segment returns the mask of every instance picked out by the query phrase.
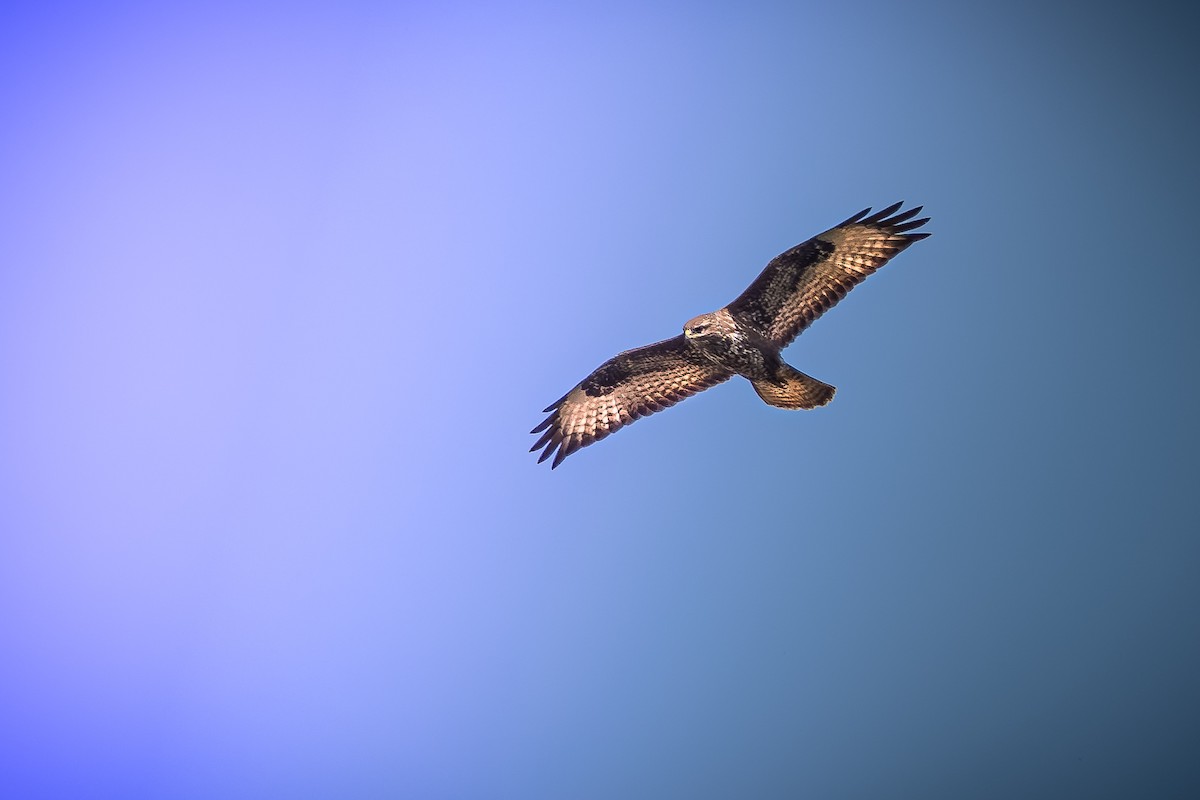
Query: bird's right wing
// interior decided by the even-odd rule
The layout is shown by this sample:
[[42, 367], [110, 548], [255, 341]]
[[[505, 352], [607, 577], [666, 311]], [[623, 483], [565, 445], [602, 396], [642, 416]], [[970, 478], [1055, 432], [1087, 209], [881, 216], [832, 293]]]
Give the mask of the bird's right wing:
[[749, 287], [727, 307], [730, 313], [749, 324], [772, 342], [783, 348], [821, 315], [839, 301], [855, 286], [908, 246], [930, 234], [909, 232], [924, 225], [929, 218], [911, 219], [921, 211], [920, 205], [899, 214], [900, 202], [869, 216], [869, 208], [829, 230], [775, 257]]
[[554, 455], [552, 468], [557, 467], [565, 457], [579, 449], [603, 438], [637, 419], [673, 405], [683, 399], [730, 378], [733, 373], [704, 358], [681, 336], [624, 352], [608, 360], [562, 398], [544, 410], [551, 415], [530, 432], [543, 434], [530, 450], [544, 449], [539, 458], [539, 463]]

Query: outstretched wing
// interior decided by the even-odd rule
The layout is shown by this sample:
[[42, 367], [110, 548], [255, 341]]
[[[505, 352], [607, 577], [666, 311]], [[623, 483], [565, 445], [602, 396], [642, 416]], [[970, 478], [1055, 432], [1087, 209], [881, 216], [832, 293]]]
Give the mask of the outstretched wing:
[[603, 438], [637, 419], [668, 407], [687, 397], [728, 379], [733, 373], [704, 358], [681, 336], [624, 352], [608, 360], [562, 398], [544, 410], [551, 415], [530, 432], [543, 434], [530, 450], [544, 449], [539, 458], [539, 463], [554, 455], [552, 467], [557, 467], [565, 457], [579, 449]]
[[897, 203], [869, 216], [870, 207], [831, 229], [775, 257], [749, 287], [727, 307], [730, 312], [780, 346], [786, 346], [816, 319], [840, 300], [856, 285], [914, 242], [927, 237], [929, 233], [907, 233], [927, 223], [928, 217], [909, 221], [921, 211], [921, 205], [898, 214], [902, 203]]

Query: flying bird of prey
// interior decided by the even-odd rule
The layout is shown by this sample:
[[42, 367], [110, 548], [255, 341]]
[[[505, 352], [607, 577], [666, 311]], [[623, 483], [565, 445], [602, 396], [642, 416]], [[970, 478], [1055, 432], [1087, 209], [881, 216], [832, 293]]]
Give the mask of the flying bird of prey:
[[921, 206], [899, 213], [900, 202], [871, 215], [870, 208], [772, 259], [750, 286], [728, 306], [688, 320], [680, 336], [624, 352], [606, 361], [564, 396], [544, 410], [550, 415], [530, 433], [541, 435], [530, 452], [543, 448], [538, 463], [553, 456], [552, 468], [557, 467], [565, 457], [632, 422], [739, 374], [748, 379], [764, 402], [784, 409], [810, 409], [829, 403], [836, 389], [795, 369], [783, 361], [780, 351], [859, 283], [914, 242], [931, 234], [909, 232], [924, 225], [930, 218], [911, 219], [921, 211]]

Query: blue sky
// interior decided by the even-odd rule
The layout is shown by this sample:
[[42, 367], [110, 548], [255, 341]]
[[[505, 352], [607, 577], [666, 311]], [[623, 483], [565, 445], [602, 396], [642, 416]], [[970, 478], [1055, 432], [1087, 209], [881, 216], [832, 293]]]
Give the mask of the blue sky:
[[[1195, 24], [1175, 11], [910, 5], [342, 4], [7, 9], [0, 15], [0, 609], [0, 790], [10, 796], [548, 798], [1173, 796], [1200, 789], [1197, 589], [1195, 295]], [[900, 199], [926, 205], [932, 232], [823, 318], [785, 353], [790, 364], [840, 389], [830, 407], [803, 413], [766, 408], [743, 380], [722, 385], [573, 456], [553, 474], [526, 452], [541, 409], [615, 352], [677, 334], [685, 320], [728, 303], [777, 253], [861, 209]]]

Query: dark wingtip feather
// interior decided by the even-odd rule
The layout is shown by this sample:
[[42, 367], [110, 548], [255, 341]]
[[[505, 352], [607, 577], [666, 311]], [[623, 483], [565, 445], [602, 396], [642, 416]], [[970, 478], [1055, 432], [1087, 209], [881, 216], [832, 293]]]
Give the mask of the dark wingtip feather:
[[855, 223], [859, 221], [871, 212], [871, 207], [868, 207], [840, 223], [836, 227], [841, 227]]
[[910, 219], [918, 214], [924, 207], [919, 205], [897, 214], [886, 220], [885, 224], [893, 227]]
[[[553, 411], [560, 407], [570, 394], [570, 392], [568, 392], [544, 409], [543, 408], [543, 413], [548, 413]], [[574, 387], [573, 389], [570, 391], [574, 391]]]
[[572, 451], [571, 446], [573, 440], [567, 438], [560, 446], [551, 465], [551, 469], [555, 469]]
[[915, 233], [905, 234], [905, 237], [908, 241], [913, 242], [921, 240], [930, 237], [932, 234], [932, 232], [923, 232], [919, 233]]
[[541, 438], [535, 448], [545, 442], [545, 448], [538, 460], [539, 464], [548, 459], [555, 449], [560, 447], [564, 440], [561, 430], [557, 426], [549, 429]]
[[531, 447], [529, 452], [532, 452], [544, 446], [553, 436], [555, 431], [553, 430], [546, 430], [532, 447]]
[[861, 220], [861, 224], [877, 224], [881, 222], [890, 215], [897, 211], [903, 204], [904, 201], [899, 201]]
[[931, 217], [925, 217], [913, 221], [898, 225], [890, 225], [891, 230], [896, 233], [901, 233], [921, 227], [930, 221]]

